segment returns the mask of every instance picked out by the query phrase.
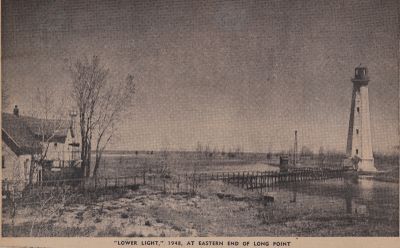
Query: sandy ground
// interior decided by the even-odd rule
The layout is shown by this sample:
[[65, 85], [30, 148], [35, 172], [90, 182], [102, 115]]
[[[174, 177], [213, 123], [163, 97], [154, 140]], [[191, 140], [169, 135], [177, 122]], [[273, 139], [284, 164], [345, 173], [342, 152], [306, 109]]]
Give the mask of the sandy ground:
[[[66, 230], [74, 226], [74, 230], [63, 234], [63, 236], [72, 236], [76, 234], [88, 236], [126, 236], [130, 237], [145, 236], [213, 236], [231, 233], [240, 234], [240, 227], [229, 225], [222, 227], [220, 222], [239, 224], [250, 224], [257, 212], [242, 196], [235, 196], [233, 192], [227, 193], [226, 188], [232, 188], [216, 181], [221, 187], [219, 194], [212, 194], [206, 190], [211, 191], [214, 186], [202, 187], [203, 191], [195, 195], [183, 194], [168, 194], [146, 187], [135, 190], [129, 190], [120, 198], [111, 200], [100, 197], [97, 201], [90, 204], [73, 204], [60, 207], [61, 211], [41, 216], [41, 222], [47, 225], [41, 226], [37, 223], [34, 230], [42, 228]], [[18, 235], [26, 236], [23, 229], [28, 229], [37, 213], [27, 208], [19, 209], [15, 223]], [[7, 230], [12, 222], [8, 216], [4, 214], [3, 226]], [[40, 236], [44, 234], [52, 235], [51, 229], [36, 234]], [[229, 202], [236, 197], [240, 200]], [[240, 191], [235, 195], [243, 195]]]
[[[306, 192], [298, 191], [294, 202], [294, 196], [292, 191], [283, 190], [259, 193], [246, 190], [219, 182], [211, 182], [206, 185], [202, 185], [195, 195], [181, 194], [165, 194], [148, 186], [133, 190], [129, 190], [118, 197], [113, 199], [106, 195], [89, 204], [73, 204], [62, 206], [55, 212], [47, 211], [40, 218], [40, 223], [35, 223], [32, 236], [115, 236], [138, 237], [166, 236], [170, 237], [187, 236], [398, 236], [398, 215], [389, 215], [378, 218], [362, 212], [354, 214], [354, 210], [358, 205], [354, 202], [350, 214], [346, 208], [346, 202], [336, 196], [311, 195]], [[38, 216], [37, 210], [27, 208], [19, 209], [15, 223], [14, 236], [28, 236], [34, 216]], [[5, 213], [3, 221], [3, 236], [11, 235], [10, 228], [11, 220]], [[263, 195], [274, 196], [274, 203], [268, 203], [261, 201]]]

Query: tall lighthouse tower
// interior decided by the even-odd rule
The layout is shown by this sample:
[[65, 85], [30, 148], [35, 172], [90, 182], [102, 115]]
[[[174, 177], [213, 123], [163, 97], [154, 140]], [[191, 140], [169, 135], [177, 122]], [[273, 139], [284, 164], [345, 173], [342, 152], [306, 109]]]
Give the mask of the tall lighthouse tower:
[[346, 153], [349, 158], [356, 158], [352, 161], [358, 161], [356, 167], [358, 171], [376, 171], [374, 164], [373, 152], [372, 152], [370, 120], [368, 89], [368, 83], [369, 81], [367, 68], [359, 66], [360, 67], [355, 68], [355, 75], [352, 79], [353, 84], [353, 88], [351, 106]]

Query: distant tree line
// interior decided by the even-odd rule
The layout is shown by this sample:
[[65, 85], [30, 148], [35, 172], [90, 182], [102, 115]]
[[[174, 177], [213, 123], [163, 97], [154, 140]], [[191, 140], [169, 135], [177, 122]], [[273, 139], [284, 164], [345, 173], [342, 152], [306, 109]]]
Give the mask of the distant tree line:
[[231, 148], [227, 151], [226, 152], [224, 147], [221, 150], [217, 147], [211, 148], [210, 145], [203, 145], [199, 142], [197, 142], [195, 150], [197, 154], [198, 158], [214, 158], [219, 157], [236, 158], [240, 157], [244, 154], [243, 149], [239, 146], [233, 149]]

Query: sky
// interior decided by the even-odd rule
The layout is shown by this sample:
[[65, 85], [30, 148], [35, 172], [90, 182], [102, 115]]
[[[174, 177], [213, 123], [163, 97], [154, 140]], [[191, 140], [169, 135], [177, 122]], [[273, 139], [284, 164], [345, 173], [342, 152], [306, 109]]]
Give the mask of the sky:
[[133, 106], [125, 115], [109, 148], [129, 150], [193, 150], [198, 142], [227, 151], [239, 147], [245, 151], [260, 152], [287, 150], [294, 145], [294, 130], [298, 130], [299, 146], [307, 146], [317, 152], [321, 146], [326, 150], [345, 151], [346, 144], [354, 68], [361, 64], [368, 67], [370, 79], [369, 92], [373, 150], [389, 153], [399, 142], [399, 68], [398, 59], [399, 9], [397, 0], [341, 0], [191, 1], [187, 0], [107, 1], [92, 1], [50, 0], [27, 1], [3, 0], [2, 5], [2, 81], [9, 89], [10, 105], [3, 110], [10, 112], [16, 103], [22, 114], [28, 114], [32, 106], [32, 94], [38, 87], [53, 89], [55, 99], [67, 98], [71, 80], [67, 70], [68, 64], [83, 56], [99, 55], [102, 64], [110, 70], [110, 82], [121, 80], [129, 73], [134, 75], [137, 89]]

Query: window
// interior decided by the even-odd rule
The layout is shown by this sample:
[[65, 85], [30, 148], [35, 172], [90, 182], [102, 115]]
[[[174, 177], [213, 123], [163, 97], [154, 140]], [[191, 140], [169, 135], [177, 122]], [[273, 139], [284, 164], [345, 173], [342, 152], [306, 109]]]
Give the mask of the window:
[[57, 143], [55, 141], [54, 146], [55, 147], [57, 147]]
[[359, 134], [359, 129], [356, 129], [356, 134]]
[[358, 156], [358, 149], [356, 149], [356, 153]]
[[2, 156], [2, 167], [4, 170], [5, 166], [5, 156]]
[[357, 113], [361, 112], [360, 111], [360, 108], [358, 106], [357, 108]]
[[37, 181], [40, 182], [42, 177], [41, 175], [42, 171], [40, 170], [38, 170], [37, 177]]

